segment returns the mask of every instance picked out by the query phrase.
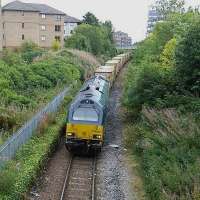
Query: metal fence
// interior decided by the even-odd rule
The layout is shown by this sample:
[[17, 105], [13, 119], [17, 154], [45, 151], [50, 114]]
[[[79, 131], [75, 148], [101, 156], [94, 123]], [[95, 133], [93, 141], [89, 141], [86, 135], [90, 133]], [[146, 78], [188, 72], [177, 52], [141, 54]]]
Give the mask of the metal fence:
[[71, 87], [71, 86], [67, 88], [56, 97], [55, 97], [53, 101], [51, 102], [44, 108], [33, 117], [30, 121], [26, 122], [24, 126], [15, 133], [14, 132], [13, 136], [8, 139], [0, 148], [0, 166], [1, 166], [7, 161], [13, 158], [16, 152], [21, 146], [27, 142], [37, 129], [40, 122], [47, 114], [54, 113], [58, 110], [59, 107], [62, 103], [64, 99], [64, 98], [69, 91]]

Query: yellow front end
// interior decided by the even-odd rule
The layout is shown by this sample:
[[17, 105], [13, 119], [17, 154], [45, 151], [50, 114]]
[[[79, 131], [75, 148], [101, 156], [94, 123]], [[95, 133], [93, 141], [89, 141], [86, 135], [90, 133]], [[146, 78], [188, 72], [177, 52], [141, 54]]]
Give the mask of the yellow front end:
[[72, 136], [77, 139], [90, 140], [97, 139], [102, 141], [103, 139], [103, 126], [99, 125], [75, 124], [68, 123], [67, 126], [67, 137], [71, 137]]
[[99, 125], [85, 124], [73, 124], [69, 123], [67, 124], [66, 135], [66, 145], [68, 149], [71, 149], [75, 147], [84, 146], [98, 148], [98, 149], [101, 148], [103, 141], [104, 133], [103, 126]]

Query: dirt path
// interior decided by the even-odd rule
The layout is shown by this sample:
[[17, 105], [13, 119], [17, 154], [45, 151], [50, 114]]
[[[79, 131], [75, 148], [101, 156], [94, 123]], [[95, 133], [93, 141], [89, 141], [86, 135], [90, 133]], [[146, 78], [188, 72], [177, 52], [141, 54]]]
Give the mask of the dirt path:
[[[107, 118], [106, 127], [106, 132], [105, 143], [101, 153], [98, 157], [97, 166], [97, 181], [96, 186], [97, 196], [96, 200], [137, 200], [134, 196], [133, 191], [131, 191], [131, 185], [132, 179], [129, 172], [124, 149], [122, 143], [123, 136], [122, 135], [123, 125], [120, 112], [121, 107], [120, 103], [120, 99], [122, 95], [122, 82], [125, 69], [119, 75], [112, 90], [109, 102], [109, 110]], [[32, 189], [32, 200], [55, 200], [59, 199], [59, 197], [64, 179], [64, 177], [69, 159], [69, 154], [65, 149], [64, 145], [61, 145], [58, 150], [49, 161], [48, 166], [44, 174], [38, 181], [37, 186]]]

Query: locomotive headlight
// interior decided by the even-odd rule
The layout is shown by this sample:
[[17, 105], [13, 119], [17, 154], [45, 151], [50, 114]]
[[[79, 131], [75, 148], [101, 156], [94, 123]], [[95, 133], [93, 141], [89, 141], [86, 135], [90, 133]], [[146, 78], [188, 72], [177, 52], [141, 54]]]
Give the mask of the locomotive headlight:
[[69, 137], [74, 137], [76, 135], [74, 133], [68, 132], [67, 135]]
[[103, 137], [100, 135], [95, 135], [97, 134], [93, 135], [93, 138], [96, 139], [101, 139]]

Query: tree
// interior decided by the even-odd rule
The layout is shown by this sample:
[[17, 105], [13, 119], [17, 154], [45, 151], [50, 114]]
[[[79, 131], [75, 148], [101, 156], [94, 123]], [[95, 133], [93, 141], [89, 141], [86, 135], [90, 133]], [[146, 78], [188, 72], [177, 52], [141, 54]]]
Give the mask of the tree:
[[168, 42], [167, 42], [161, 55], [161, 59], [160, 57], [162, 67], [168, 69], [172, 68], [173, 66], [174, 68], [175, 62], [175, 50], [177, 42], [175, 38], [172, 39]]
[[92, 13], [91, 12], [87, 12], [83, 17], [83, 22], [90, 25], [97, 25], [95, 26], [99, 25], [99, 21], [96, 16]]
[[85, 36], [83, 34], [77, 33], [78, 34], [73, 34], [71, 37], [67, 38], [66, 42], [65, 43], [65, 47], [76, 49], [82, 50], [86, 51], [91, 52], [91, 48], [89, 39]]
[[156, 2], [156, 6], [155, 6], [157, 11], [163, 19], [166, 19], [169, 14], [172, 13], [182, 13], [184, 10], [185, 1], [183, 0], [157, 0]]
[[113, 38], [113, 32], [114, 30], [112, 22], [109, 20], [108, 20], [104, 22], [103, 25], [106, 29], [108, 33], [108, 36], [111, 42], [114, 43]]
[[198, 96], [200, 95], [200, 19], [199, 21], [195, 23], [190, 27], [188, 31], [178, 45], [175, 53], [176, 65], [176, 70], [177, 76], [181, 86], [184, 86], [184, 89], [189, 90]]
[[97, 26], [87, 24], [83, 24], [79, 26], [78, 26], [72, 36], [66, 40], [65, 45], [67, 47], [74, 48], [82, 50], [89, 51], [95, 55], [99, 55], [103, 54], [109, 56], [113, 56], [115, 53], [115, 49], [108, 35], [108, 31], [105, 27], [101, 25]]

